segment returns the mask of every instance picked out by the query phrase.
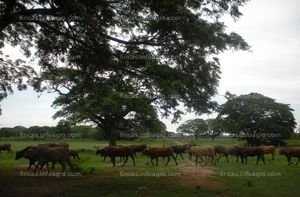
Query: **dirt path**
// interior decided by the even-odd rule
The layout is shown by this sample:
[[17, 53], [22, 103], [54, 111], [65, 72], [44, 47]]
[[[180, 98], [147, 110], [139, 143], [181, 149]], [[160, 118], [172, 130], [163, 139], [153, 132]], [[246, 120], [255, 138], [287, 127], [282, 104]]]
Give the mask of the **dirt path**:
[[183, 163], [179, 164], [179, 168], [182, 173], [182, 176], [178, 177], [178, 183], [183, 185], [186, 186], [194, 186], [198, 187], [203, 188], [217, 189], [224, 188], [224, 184], [220, 182], [209, 179], [211, 176], [215, 175], [214, 169], [212, 167], [202, 166], [200, 165], [196, 166], [194, 162], [190, 161], [184, 161]]

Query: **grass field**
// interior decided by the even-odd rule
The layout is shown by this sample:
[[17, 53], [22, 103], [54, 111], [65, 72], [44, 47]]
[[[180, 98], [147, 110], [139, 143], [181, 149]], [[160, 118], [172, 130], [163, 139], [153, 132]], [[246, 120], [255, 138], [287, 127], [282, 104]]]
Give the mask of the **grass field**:
[[[26, 169], [29, 162], [25, 159], [15, 160], [15, 151], [21, 150], [27, 146], [47, 142], [60, 142], [56, 141], [1, 139], [0, 143], [11, 143], [13, 148], [14, 154], [7, 154], [3, 151], [0, 155], [0, 194], [5, 194], [5, 196], [24, 196], [24, 194], [32, 196], [238, 196], [290, 196], [294, 197], [299, 196], [300, 190], [300, 166], [290, 165], [289, 167], [285, 157], [276, 155], [273, 162], [270, 155], [266, 156], [266, 164], [255, 164], [255, 158], [248, 159], [248, 164], [235, 163], [235, 158], [231, 158], [228, 164], [224, 158], [216, 165], [210, 164], [206, 166], [202, 165], [197, 166], [192, 162], [187, 159], [187, 155], [185, 155], [185, 160], [178, 158], [178, 166], [171, 160], [168, 166], [164, 166], [165, 160], [159, 159], [159, 166], [152, 166], [149, 159], [140, 155], [136, 158], [136, 167], [133, 166], [131, 159], [129, 159], [125, 167], [121, 167], [122, 161], [118, 161], [116, 167], [111, 167], [112, 165], [108, 158], [105, 162], [101, 157], [95, 155], [95, 145], [106, 146], [107, 142], [103, 141], [85, 140], [74, 140], [60, 141], [69, 143], [71, 148], [79, 150], [81, 160], [72, 160], [76, 167], [77, 172], [72, 172], [67, 171], [66, 176], [57, 176], [60, 174], [55, 174], [39, 176], [32, 176], [32, 171]], [[240, 144], [243, 142], [230, 139], [222, 139], [218, 138], [213, 142], [209, 139], [202, 139], [195, 141], [188, 139], [146, 139], [129, 142], [130, 141], [119, 141], [118, 144], [134, 144], [145, 143], [151, 146], [165, 146], [187, 142], [191, 142], [203, 145]], [[292, 140], [287, 143], [294, 146], [300, 145], [300, 140]], [[59, 164], [54, 172], [60, 172]]]

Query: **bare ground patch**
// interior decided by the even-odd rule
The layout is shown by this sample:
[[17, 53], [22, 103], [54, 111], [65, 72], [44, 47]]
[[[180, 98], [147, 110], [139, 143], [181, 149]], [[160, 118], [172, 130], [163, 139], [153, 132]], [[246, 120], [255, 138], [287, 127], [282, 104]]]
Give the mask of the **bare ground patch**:
[[216, 174], [215, 173], [212, 167], [202, 166], [197, 166], [191, 161], [186, 161], [184, 162], [179, 164], [179, 168], [182, 173], [182, 177], [180, 175], [176, 181], [177, 183], [186, 186], [199, 186], [200, 188], [219, 189], [223, 189], [225, 185], [221, 182], [215, 181], [208, 178], [212, 176]]

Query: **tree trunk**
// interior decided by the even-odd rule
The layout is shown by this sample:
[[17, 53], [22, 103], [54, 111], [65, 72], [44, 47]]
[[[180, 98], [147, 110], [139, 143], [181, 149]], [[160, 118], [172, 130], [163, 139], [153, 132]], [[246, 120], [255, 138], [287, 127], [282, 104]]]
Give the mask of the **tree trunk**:
[[117, 141], [119, 133], [115, 130], [110, 130], [112, 131], [107, 132], [109, 142], [109, 146], [115, 146], [117, 145]]
[[109, 136], [109, 146], [116, 146], [117, 144], [117, 138], [113, 136]]

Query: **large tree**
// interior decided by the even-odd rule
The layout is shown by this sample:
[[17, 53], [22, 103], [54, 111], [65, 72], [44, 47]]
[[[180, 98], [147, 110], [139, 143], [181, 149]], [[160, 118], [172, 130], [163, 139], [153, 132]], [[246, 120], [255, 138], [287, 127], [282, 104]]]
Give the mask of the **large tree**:
[[208, 136], [208, 134], [209, 128], [207, 123], [205, 120], [198, 118], [196, 119], [194, 119], [188, 120], [182, 124], [177, 128], [177, 132], [184, 134], [193, 135], [194, 135], [196, 140], [201, 136]]
[[54, 117], [66, 117], [68, 121], [81, 122], [87, 121], [92, 122], [103, 129], [111, 137], [110, 144], [116, 144], [116, 137], [121, 130], [128, 130], [138, 127], [151, 130], [163, 129], [164, 125], [158, 120], [157, 111], [164, 116], [173, 115], [174, 123], [183, 112], [177, 109], [181, 102], [187, 110], [192, 111], [198, 114], [208, 113], [215, 109], [216, 105], [211, 99], [216, 93], [220, 71], [217, 55], [221, 52], [230, 48], [246, 50], [250, 46], [235, 32], [228, 33], [225, 24], [221, 22], [221, 15], [229, 13], [235, 20], [240, 17], [239, 7], [244, 5], [247, 0], [235, 0], [221, 1], [207, 0], [203, 1], [195, 0], [151, 0], [147, 1], [127, 0], [114, 1], [108, 0], [51, 0], [23, 1], [10, 0], [4, 2], [4, 8], [0, 23], [1, 41], [15, 45], [20, 45], [26, 55], [30, 56], [30, 46], [36, 47], [37, 51], [34, 55], [39, 61], [42, 73], [41, 77], [36, 80], [34, 84], [37, 90], [45, 90], [56, 91], [60, 95], [53, 104], [61, 108]]
[[208, 125], [208, 128], [207, 135], [211, 137], [212, 141], [214, 141], [214, 140], [217, 136], [221, 135], [222, 131], [222, 129], [220, 125], [221, 123], [216, 119], [207, 119], [205, 120], [207, 125]]
[[233, 134], [238, 138], [247, 141], [249, 145], [272, 144], [279, 144], [284, 142], [284, 140], [290, 138], [294, 131], [296, 124], [292, 111], [289, 105], [276, 102], [275, 100], [257, 93], [251, 93], [247, 95], [243, 95], [237, 96], [233, 94], [226, 93], [227, 102], [220, 107], [217, 119], [221, 123], [222, 131]]

